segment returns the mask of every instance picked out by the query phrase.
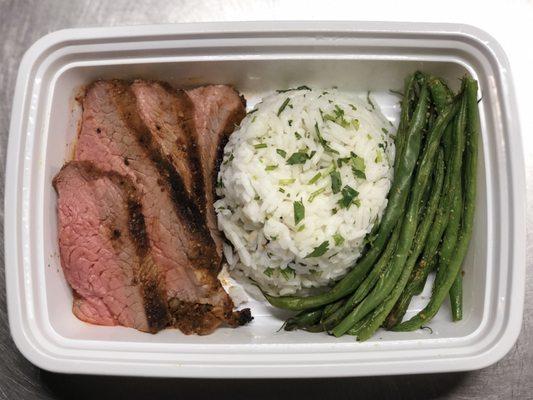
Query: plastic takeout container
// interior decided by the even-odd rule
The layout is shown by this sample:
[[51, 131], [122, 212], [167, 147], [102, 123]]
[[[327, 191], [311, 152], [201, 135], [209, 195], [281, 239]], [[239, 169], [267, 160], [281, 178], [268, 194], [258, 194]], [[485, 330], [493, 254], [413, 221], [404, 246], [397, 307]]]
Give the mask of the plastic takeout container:
[[[509, 65], [500, 46], [487, 34], [470, 26], [441, 24], [330, 22], [256, 22], [252, 23], [216, 23], [66, 30], [53, 33], [37, 41], [27, 52], [21, 63], [14, 98], [7, 163], [5, 210], [5, 254], [10, 328], [18, 348], [31, 362], [45, 369], [59, 372], [182, 377], [307, 377], [421, 373], [478, 369], [498, 361], [510, 350], [520, 331], [523, 306], [525, 274], [525, 182], [520, 133]], [[215, 82], [234, 85], [253, 104], [263, 92], [300, 84], [361, 92], [371, 91], [387, 117], [394, 122], [399, 113], [398, 100], [388, 89], [401, 89], [405, 75], [419, 68], [444, 77], [455, 84], [466, 72], [479, 80], [483, 98], [480, 104], [482, 129], [475, 231], [464, 266], [465, 319], [452, 324], [446, 305], [431, 323], [431, 329], [408, 333], [380, 332], [368, 342], [356, 343], [352, 337], [335, 338], [324, 334], [277, 331], [281, 323], [279, 312], [258, 301], [251, 304], [255, 320], [250, 325], [236, 329], [223, 328], [208, 336], [185, 336], [175, 329], [152, 335], [125, 328], [92, 326], [76, 319], [71, 312], [72, 295], [62, 273], [58, 255], [55, 206], [56, 198], [50, 181], [71, 154], [77, 131], [79, 112], [74, 99], [80, 87], [98, 78], [143, 78], [164, 80], [182, 88]], [[410, 314], [422, 308], [424, 300], [411, 306]]]

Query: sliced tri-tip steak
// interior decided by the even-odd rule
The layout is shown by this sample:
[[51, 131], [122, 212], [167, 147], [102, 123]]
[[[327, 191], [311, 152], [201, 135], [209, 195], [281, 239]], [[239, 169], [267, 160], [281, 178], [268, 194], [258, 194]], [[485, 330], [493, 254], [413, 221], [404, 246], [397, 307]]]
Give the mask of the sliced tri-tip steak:
[[205, 218], [206, 201], [205, 197], [204, 184], [197, 143], [197, 135], [194, 124], [193, 103], [184, 91], [174, 89], [165, 83], [150, 81], [137, 80], [130, 86], [137, 100], [137, 109], [142, 120], [152, 135], [152, 140], [166, 158], [170, 160], [183, 181], [186, 192], [189, 197], [195, 204]]
[[142, 331], [154, 333], [167, 326], [169, 319], [168, 305], [149, 247], [138, 193], [129, 179], [112, 172], [104, 172], [94, 167], [92, 163], [73, 161], [64, 165], [52, 182], [58, 194], [58, 233], [61, 262], [67, 280], [74, 291], [73, 313], [80, 319], [92, 323], [104, 325], [121, 325], [135, 328]]
[[235, 327], [249, 320], [249, 309], [233, 313], [233, 303], [217, 279], [218, 259], [215, 247], [198, 208], [189, 200], [183, 179], [177, 172], [172, 163], [153, 142], [151, 133], [139, 116], [135, 97], [128, 83], [118, 81], [97, 81], [88, 87], [83, 102], [82, 126], [76, 150], [76, 158], [93, 162], [100, 169], [111, 171], [130, 177], [140, 194], [149, 242], [155, 262], [161, 272], [172, 318], [171, 325], [178, 327], [185, 333], [208, 334], [224, 322]]
[[217, 253], [221, 255], [223, 239], [217, 225], [217, 221], [213, 204], [216, 198], [215, 189], [218, 171], [222, 157], [223, 149], [227, 142], [230, 135], [246, 114], [245, 108], [246, 104], [245, 99], [232, 87], [225, 85], [208, 85], [186, 91], [194, 105], [194, 121], [198, 137], [197, 141], [204, 179], [207, 204], [207, 221], [209, 229], [217, 247]]

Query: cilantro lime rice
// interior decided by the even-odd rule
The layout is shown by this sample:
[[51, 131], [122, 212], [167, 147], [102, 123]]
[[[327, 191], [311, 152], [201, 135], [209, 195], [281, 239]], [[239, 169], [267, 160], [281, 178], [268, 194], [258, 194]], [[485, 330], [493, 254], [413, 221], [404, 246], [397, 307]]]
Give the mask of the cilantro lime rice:
[[246, 275], [270, 294], [280, 295], [293, 294], [304, 288], [321, 287], [339, 279], [354, 265], [364, 247], [366, 237], [381, 217], [387, 203], [387, 196], [393, 176], [394, 144], [390, 133], [392, 127], [372, 101], [331, 89], [326, 91], [302, 87], [297, 90], [277, 92], [265, 98], [246, 117], [226, 145], [217, 183], [217, 193], [220, 198], [215, 204], [219, 227], [224, 233], [229, 243], [223, 247], [230, 271]]

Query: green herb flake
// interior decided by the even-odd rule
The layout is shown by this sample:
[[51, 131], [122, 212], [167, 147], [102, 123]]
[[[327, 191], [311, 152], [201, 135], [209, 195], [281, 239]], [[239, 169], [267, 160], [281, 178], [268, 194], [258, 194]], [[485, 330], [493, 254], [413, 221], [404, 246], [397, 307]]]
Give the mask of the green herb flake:
[[339, 152], [331, 148], [328, 143], [322, 136], [318, 127], [318, 123], [315, 123], [315, 126], [314, 126], [316, 134], [320, 144], [324, 147], [325, 151], [328, 152], [332, 153], [339, 154]]
[[333, 208], [331, 211], [332, 215], [334, 215], [338, 212], [337, 208]]
[[365, 163], [364, 159], [352, 153], [351, 161], [352, 165], [352, 171], [355, 177], [357, 178], [366, 179], [365, 170]]
[[292, 154], [286, 161], [288, 165], [304, 164], [308, 159], [310, 157], [305, 153], [300, 151]]
[[254, 198], [255, 202], [256, 201], [262, 200], [261, 199], [259, 195], [255, 195]]
[[256, 144], [255, 143], [254, 148], [257, 149], [267, 148], [267, 144], [263, 143], [258, 143], [260, 144]]
[[266, 268], [263, 272], [266, 276], [271, 277], [272, 277], [273, 274], [275, 270], [273, 268], [267, 267], [269, 268]]
[[400, 96], [398, 97], [403, 97], [404, 95], [401, 91], [392, 89], [389, 89], [389, 92], [393, 94]]
[[265, 171], [272, 171], [278, 168], [278, 167], [277, 163], [276, 165], [268, 165], [265, 167]]
[[338, 234], [334, 234], [333, 237], [334, 241], [336, 246], [339, 246], [343, 244], [345, 240], [342, 235]]
[[277, 182], [281, 185], [287, 185], [291, 184], [295, 182], [295, 179], [293, 178], [291, 179], [281, 179]]
[[350, 108], [354, 111], [357, 111], [357, 107], [352, 104], [349, 104]]
[[303, 231], [305, 228], [305, 224], [303, 224], [296, 230], [299, 232]]
[[298, 140], [299, 140], [303, 137], [297, 132], [294, 132], [295, 135]]
[[360, 207], [361, 204], [360, 199], [357, 198], [353, 200], [353, 204], [354, 204], [358, 207]]
[[257, 116], [255, 115], [254, 115], [251, 121], [251, 123], [254, 123], [256, 120]]
[[302, 85], [295, 88], [291, 88], [279, 90], [276, 90], [277, 93], [285, 93], [290, 91], [294, 91], [305, 90], [311, 91], [312, 89], [305, 85]]
[[319, 246], [315, 247], [313, 251], [306, 256], [304, 257], [306, 258], [319, 257], [326, 253], [328, 251], [329, 247], [329, 241], [323, 241]]
[[358, 131], [360, 127], [360, 123], [358, 119], [353, 119], [351, 122], [352, 125], [356, 131]]
[[281, 269], [279, 270], [283, 277], [287, 280], [291, 279], [295, 277], [295, 270], [290, 267], [287, 266], [285, 269]]
[[354, 189], [348, 185], [345, 185], [341, 192], [342, 197], [338, 202], [341, 208], [345, 208], [348, 209], [353, 203], [354, 199], [358, 196], [359, 193]]
[[285, 150], [281, 149], [276, 149], [277, 155], [278, 153], [281, 157], [285, 158], [287, 154]]
[[285, 193], [285, 190], [284, 189], [280, 187], [278, 190], [279, 192], [284, 193]]
[[321, 177], [322, 176], [320, 172], [315, 175], [309, 180], [308, 184], [313, 184], [317, 182]]
[[344, 110], [336, 104], [335, 104], [333, 112], [333, 114], [330, 114], [323, 116], [323, 120], [326, 121], [331, 121], [345, 128], [349, 127], [350, 123], [344, 118]]
[[220, 180], [217, 180], [216, 184], [216, 188], [223, 188], [224, 186], [222, 179], [218, 179]]
[[223, 165], [226, 165], [234, 159], [234, 157], [233, 153], [230, 153], [228, 157], [223, 163]]
[[383, 133], [387, 134], [390, 132], [385, 128], [383, 128], [381, 129]]
[[277, 115], [279, 117], [281, 113], [282, 113], [289, 103], [290, 102], [290, 98], [287, 98], [282, 104], [278, 110]]
[[256, 108], [248, 112], [248, 115], [250, 115], [258, 111], [258, 109]]
[[340, 169], [344, 163], [349, 163], [351, 159], [351, 157], [344, 157], [342, 158], [338, 158], [337, 160], [337, 164]]
[[293, 201], [294, 217], [295, 225], [299, 224], [305, 217], [305, 208], [302, 202], [300, 201], [295, 201], [294, 203]]
[[293, 120], [288, 120], [288, 124], [291, 128], [293, 121]]
[[325, 191], [325, 188], [323, 187], [311, 193], [309, 197], [308, 201], [311, 202], [319, 195]]
[[376, 151], [375, 163], [381, 163], [382, 161], [382, 153], [380, 151]]
[[335, 170], [330, 173], [331, 181], [332, 192], [335, 194], [340, 192], [342, 184], [340, 172], [337, 170]]
[[368, 90], [366, 99], [369, 104], [372, 108], [372, 110], [375, 110], [376, 108], [370, 97], [370, 90], [369, 92]]

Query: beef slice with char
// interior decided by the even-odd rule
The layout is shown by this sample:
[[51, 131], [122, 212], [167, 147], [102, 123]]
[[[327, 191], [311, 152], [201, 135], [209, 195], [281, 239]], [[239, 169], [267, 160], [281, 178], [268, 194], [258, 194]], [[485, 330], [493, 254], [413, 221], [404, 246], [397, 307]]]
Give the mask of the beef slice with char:
[[217, 225], [217, 220], [213, 204], [216, 198], [215, 190], [218, 172], [224, 149], [230, 135], [246, 114], [245, 108], [246, 104], [245, 99], [232, 87], [225, 85], [208, 85], [186, 91], [192, 101], [194, 108], [194, 122], [197, 134], [198, 151], [203, 173], [207, 208], [206, 209], [208, 227], [215, 242], [218, 255], [222, 254], [222, 247], [223, 239]]
[[150, 253], [138, 194], [133, 185], [128, 179], [113, 172], [104, 172], [97, 169], [91, 163], [74, 161], [65, 164], [53, 181], [58, 197], [58, 235], [61, 260], [66, 279], [74, 291], [73, 313], [83, 321], [101, 325], [122, 325], [153, 333], [167, 326], [169, 319], [168, 306], [164, 292], [160, 288], [160, 279]]
[[215, 247], [196, 203], [190, 201], [185, 182], [172, 161], [166, 156], [159, 143], [153, 140], [150, 130], [139, 116], [136, 99], [128, 84], [118, 81], [97, 81], [88, 87], [83, 102], [82, 125], [76, 151], [76, 159], [93, 162], [99, 169], [115, 172], [130, 178], [139, 193], [145, 222], [149, 245], [163, 285], [172, 320], [171, 325], [178, 327], [185, 333], [208, 334], [224, 322], [236, 327], [250, 319], [249, 310], [233, 313], [233, 303], [217, 279], [219, 260]]
[[198, 151], [197, 138], [193, 118], [193, 105], [190, 99], [183, 91], [173, 89], [165, 83], [137, 80], [130, 86], [137, 100], [137, 109], [143, 122], [151, 134], [153, 143], [158, 146], [159, 151], [169, 160], [182, 179], [186, 193], [196, 206], [204, 218], [206, 205], [202, 171]]
[[215, 187], [218, 169], [224, 147], [230, 135], [245, 115], [245, 100], [232, 87], [224, 85], [209, 85], [187, 91], [177, 90], [163, 83], [138, 80], [131, 85], [136, 97], [139, 113], [143, 121], [149, 129], [154, 140], [180, 173], [187, 176], [187, 191], [202, 213], [217, 248], [218, 257], [222, 256], [222, 238], [217, 226], [217, 222], [213, 204], [215, 200]]

